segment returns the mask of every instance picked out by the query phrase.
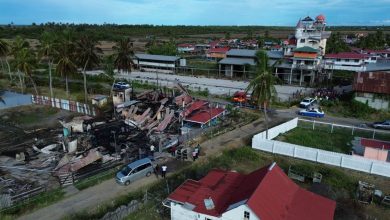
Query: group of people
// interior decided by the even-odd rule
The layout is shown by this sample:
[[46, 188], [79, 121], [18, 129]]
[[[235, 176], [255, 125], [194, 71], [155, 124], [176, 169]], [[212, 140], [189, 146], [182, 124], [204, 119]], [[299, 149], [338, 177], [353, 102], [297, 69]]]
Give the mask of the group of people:
[[316, 97], [316, 99], [318, 99], [323, 100], [321, 99], [330, 100], [335, 100], [339, 98], [341, 94], [333, 89], [325, 88], [321, 88], [316, 90], [312, 93], [313, 98], [314, 97]]
[[162, 165], [161, 168], [159, 164], [157, 164], [154, 169], [155, 174], [158, 179], [160, 173], [161, 171], [161, 177], [164, 178], [166, 177], [167, 167], [167, 165]]

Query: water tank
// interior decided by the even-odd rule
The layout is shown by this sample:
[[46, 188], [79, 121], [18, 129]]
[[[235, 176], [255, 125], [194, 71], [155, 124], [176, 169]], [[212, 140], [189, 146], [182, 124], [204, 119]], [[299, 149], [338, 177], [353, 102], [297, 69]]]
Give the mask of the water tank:
[[180, 59], [180, 65], [181, 67], [185, 67], [186, 65], [186, 59]]

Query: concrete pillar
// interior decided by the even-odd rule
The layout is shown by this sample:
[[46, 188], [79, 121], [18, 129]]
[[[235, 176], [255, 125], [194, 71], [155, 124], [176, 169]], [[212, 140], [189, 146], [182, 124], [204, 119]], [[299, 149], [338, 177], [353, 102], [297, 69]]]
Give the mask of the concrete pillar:
[[233, 65], [231, 65], [231, 68], [230, 77], [233, 78]]

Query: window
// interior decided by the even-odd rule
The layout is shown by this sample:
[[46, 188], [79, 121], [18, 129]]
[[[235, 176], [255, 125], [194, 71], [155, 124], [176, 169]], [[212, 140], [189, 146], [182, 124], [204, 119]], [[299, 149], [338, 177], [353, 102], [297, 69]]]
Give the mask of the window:
[[354, 62], [359, 62], [359, 59], [355, 59]]
[[349, 59], [345, 59], [345, 62], [349, 62]]
[[340, 62], [342, 60], [340, 59], [336, 59], [336, 61]]
[[305, 39], [301, 39], [300, 42], [301, 43], [305, 43]]
[[249, 220], [250, 218], [250, 213], [246, 211], [244, 211], [244, 220]]
[[147, 168], [148, 167], [150, 167], [152, 165], [149, 163], [142, 165], [137, 168], [136, 171], [137, 172], [141, 171]]
[[205, 217], [205, 220], [212, 220], [212, 219]]

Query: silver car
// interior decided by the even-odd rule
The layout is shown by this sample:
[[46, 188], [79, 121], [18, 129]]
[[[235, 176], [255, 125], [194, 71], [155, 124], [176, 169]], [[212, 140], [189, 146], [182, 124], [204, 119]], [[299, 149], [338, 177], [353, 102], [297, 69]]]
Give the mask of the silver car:
[[386, 120], [386, 121], [379, 122], [375, 122], [373, 125], [374, 128], [385, 129], [390, 129], [390, 120]]
[[148, 158], [143, 158], [145, 159], [138, 160], [123, 167], [116, 175], [116, 182], [122, 185], [128, 185], [138, 179], [142, 178], [146, 176], [150, 176], [153, 172], [154, 171], [154, 167], [151, 160]]

